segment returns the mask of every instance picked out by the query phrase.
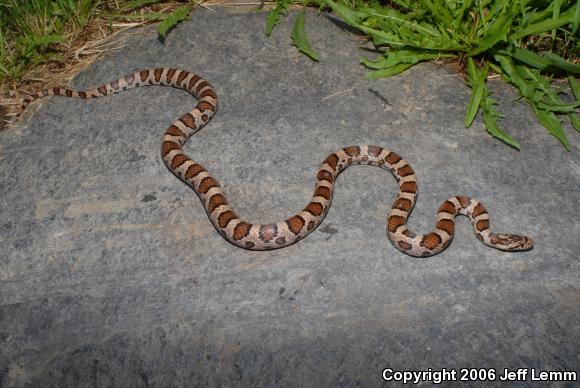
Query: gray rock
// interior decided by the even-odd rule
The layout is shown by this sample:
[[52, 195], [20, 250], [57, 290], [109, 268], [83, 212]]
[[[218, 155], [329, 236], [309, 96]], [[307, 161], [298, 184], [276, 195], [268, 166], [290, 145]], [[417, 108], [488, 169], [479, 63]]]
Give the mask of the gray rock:
[[214, 120], [186, 144], [187, 152], [219, 179], [240, 215], [254, 222], [279, 221], [304, 207], [312, 192], [316, 169], [326, 155], [347, 145], [371, 143], [394, 149], [409, 161], [417, 173], [421, 194], [409, 226], [420, 233], [431, 230], [439, 204], [449, 196], [465, 194], [479, 199], [488, 207], [495, 231], [527, 234], [537, 241], [533, 252], [505, 254], [478, 243], [466, 219], [459, 219], [455, 240], [444, 253], [429, 259], [411, 258], [394, 249], [385, 234], [385, 218], [397, 190], [395, 180], [380, 168], [350, 168], [339, 177], [332, 208], [320, 228], [298, 244], [272, 252], [249, 252], [230, 245], [213, 229], [195, 193], [166, 170], [160, 157], [161, 137], [168, 124], [195, 104], [187, 93], [169, 88], [141, 88], [91, 102], [54, 97], [45, 101], [26, 128], [0, 132], [0, 296], [0, 385], [11, 387], [30, 386], [367, 386], [381, 383], [382, 369], [497, 368], [538, 368], [548, 370], [579, 370], [580, 339], [578, 186], [579, 182], [578, 137], [569, 130], [574, 150], [568, 154], [546, 131], [512, 89], [498, 81], [491, 85], [506, 117], [502, 125], [523, 144], [521, 153], [488, 136], [479, 117], [469, 130], [462, 125], [470, 92], [459, 75], [441, 66], [425, 63], [389, 80], [363, 80], [361, 40], [314, 12], [307, 15], [307, 32], [322, 61], [317, 65], [289, 45], [293, 14], [267, 37], [263, 34], [265, 13], [235, 14], [198, 9], [160, 44], [153, 26], [128, 40], [130, 44], [93, 65], [75, 79], [74, 87], [89, 88], [142, 68], [169, 66], [197, 72], [212, 82], [220, 95], [220, 108]]

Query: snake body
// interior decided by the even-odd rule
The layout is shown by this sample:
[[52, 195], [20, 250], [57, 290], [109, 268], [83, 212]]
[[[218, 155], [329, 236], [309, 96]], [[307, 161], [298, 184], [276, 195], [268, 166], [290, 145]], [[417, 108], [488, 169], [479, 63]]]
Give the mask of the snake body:
[[323, 220], [330, 206], [335, 182], [341, 171], [354, 164], [366, 164], [380, 167], [389, 171], [398, 180], [399, 192], [387, 217], [387, 233], [394, 246], [405, 254], [421, 257], [434, 255], [446, 249], [453, 237], [455, 226], [454, 220], [457, 215], [463, 215], [469, 218], [476, 236], [485, 245], [502, 250], [515, 251], [532, 249], [533, 240], [527, 236], [494, 233], [490, 230], [488, 213], [482, 203], [464, 196], [455, 196], [444, 201], [438, 210], [435, 229], [431, 232], [423, 235], [412, 232], [406, 225], [417, 198], [417, 180], [413, 168], [395, 152], [378, 146], [370, 145], [349, 146], [330, 154], [322, 163], [317, 173], [314, 193], [306, 208], [285, 220], [277, 223], [257, 224], [244, 221], [235, 212], [218, 181], [202, 166], [184, 153], [183, 145], [190, 137], [210, 121], [217, 109], [218, 99], [215, 89], [206, 81], [199, 76], [186, 71], [170, 68], [156, 68], [139, 71], [94, 89], [81, 91], [60, 87], [41, 90], [23, 100], [23, 108], [36, 99], [52, 95], [57, 95], [83, 99], [98, 98], [143, 85], [153, 85], [170, 86], [186, 90], [198, 99], [198, 103], [192, 110], [174, 121], [164, 134], [161, 153], [164, 162], [171, 172], [194, 189], [201, 200], [213, 225], [224, 238], [236, 246], [252, 250], [268, 250], [280, 248], [296, 243], [314, 230]]

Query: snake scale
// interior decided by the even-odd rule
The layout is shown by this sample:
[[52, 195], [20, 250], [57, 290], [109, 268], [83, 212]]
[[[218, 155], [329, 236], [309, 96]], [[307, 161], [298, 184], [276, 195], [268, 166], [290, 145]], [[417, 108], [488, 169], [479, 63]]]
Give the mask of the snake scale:
[[453, 237], [455, 225], [454, 220], [457, 215], [468, 216], [476, 236], [483, 244], [502, 250], [511, 251], [529, 250], [533, 247], [533, 240], [526, 236], [510, 234], [497, 234], [490, 231], [489, 216], [484, 206], [476, 200], [465, 196], [455, 196], [444, 201], [438, 210], [435, 229], [431, 232], [423, 235], [414, 233], [405, 226], [417, 198], [417, 180], [413, 168], [396, 153], [385, 148], [372, 145], [349, 146], [330, 154], [322, 163], [317, 173], [314, 193], [308, 205], [298, 213], [283, 221], [275, 223], [255, 224], [242, 220], [229, 203], [222, 187], [201, 164], [197, 163], [184, 153], [183, 145], [190, 137], [210, 121], [217, 109], [218, 99], [215, 89], [206, 81], [199, 76], [186, 71], [170, 68], [156, 68], [139, 71], [94, 89], [81, 91], [60, 87], [41, 90], [23, 99], [23, 108], [36, 99], [52, 95], [57, 95], [83, 99], [98, 98], [143, 85], [153, 85], [170, 86], [183, 89], [192, 94], [199, 101], [193, 109], [176, 120], [165, 132], [161, 150], [163, 160], [171, 172], [194, 189], [201, 200], [212, 223], [220, 234], [233, 245], [252, 250], [267, 250], [285, 247], [295, 243], [311, 233], [323, 220], [330, 206], [335, 182], [341, 171], [354, 164], [363, 164], [377, 166], [387, 170], [397, 179], [399, 192], [387, 217], [387, 233], [394, 246], [404, 253], [412, 256], [423, 257], [434, 255], [446, 249]]

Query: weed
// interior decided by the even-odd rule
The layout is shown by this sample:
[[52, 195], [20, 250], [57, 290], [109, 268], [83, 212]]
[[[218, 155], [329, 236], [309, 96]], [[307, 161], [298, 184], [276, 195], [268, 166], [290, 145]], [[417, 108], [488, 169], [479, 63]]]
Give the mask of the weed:
[[[561, 117], [567, 116], [575, 130], [580, 131], [580, 120], [577, 114], [580, 103], [576, 77], [580, 74], [578, 34], [580, 22], [580, 2], [568, 0], [554, 1], [532, 0], [392, 0], [385, 2], [361, 0], [313, 0], [310, 4], [330, 8], [346, 23], [370, 36], [382, 55], [374, 59], [363, 58], [360, 62], [371, 70], [366, 78], [381, 78], [396, 75], [420, 62], [448, 58], [458, 60], [467, 70], [466, 80], [472, 92], [465, 118], [465, 126], [469, 127], [480, 110], [482, 114], [485, 126], [490, 134], [515, 148], [520, 149], [519, 143], [498, 126], [500, 117], [486, 82], [490, 71], [500, 74], [506, 81], [515, 86], [532, 108], [539, 121], [569, 150], [570, 143], [562, 128]], [[309, 47], [304, 30], [304, 18], [298, 17], [294, 29], [302, 29], [300, 34], [293, 33], [294, 44], [311, 58], [316, 59], [316, 54]], [[278, 0], [278, 6], [269, 14], [267, 26], [268, 33], [277, 24], [288, 5], [288, 0]], [[570, 103], [561, 98], [563, 90], [553, 88], [553, 77], [567, 77], [574, 101]], [[297, 43], [295, 36], [301, 39]], [[301, 49], [306, 44], [307, 50]]]
[[96, 59], [99, 55], [112, 49], [110, 38], [124, 29], [160, 20], [158, 28], [159, 37], [162, 41], [173, 26], [187, 18], [195, 1], [163, 0], [0, 0], [0, 129], [20, 114], [20, 96], [34, 90], [51, 86], [62, 85], [81, 69]]

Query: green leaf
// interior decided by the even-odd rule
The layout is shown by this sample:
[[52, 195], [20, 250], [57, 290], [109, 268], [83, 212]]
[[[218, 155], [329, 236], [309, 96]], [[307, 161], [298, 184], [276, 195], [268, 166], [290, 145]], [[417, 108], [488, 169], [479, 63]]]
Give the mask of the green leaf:
[[363, 13], [366, 18], [375, 17], [379, 20], [381, 19], [395, 22], [395, 24], [405, 25], [403, 27], [409, 27], [412, 32], [419, 32], [434, 36], [440, 35], [434, 27], [428, 24], [424, 25], [416, 21], [410, 20], [408, 16], [402, 13], [392, 9], [380, 7], [373, 8], [369, 7], [360, 7], [359, 11]]
[[[304, 4], [316, 4], [322, 9], [328, 6], [345, 23], [370, 37], [376, 48], [384, 51], [375, 59], [362, 58], [360, 62], [371, 70], [365, 78], [372, 79], [392, 76], [401, 73], [417, 63], [444, 57], [466, 58], [467, 82], [472, 91], [463, 124], [471, 127], [480, 110], [487, 129], [491, 135], [518, 149], [519, 144], [498, 126], [500, 116], [485, 82], [489, 71], [497, 72], [518, 89], [520, 94], [532, 108], [538, 119], [565, 147], [569, 149], [569, 142], [561, 128], [560, 115], [567, 115], [575, 127], [580, 119], [579, 112], [577, 77], [580, 73], [580, 64], [573, 61], [578, 44], [574, 40], [580, 21], [580, 0], [574, 0], [391, 0], [387, 1], [321, 0]], [[312, 59], [318, 59], [307, 38], [304, 25], [304, 11], [297, 14], [292, 33], [293, 44]], [[563, 101], [561, 89], [552, 84], [554, 75], [572, 77], [570, 83], [577, 102]], [[266, 34], [270, 33], [289, 6], [290, 0], [276, 0], [276, 8], [268, 15]], [[556, 53], [538, 52], [551, 44]]]
[[187, 19], [188, 16], [192, 9], [193, 8], [189, 5], [178, 8], [174, 11], [165, 17], [163, 21], [159, 24], [158, 29], [158, 33], [162, 41], [166, 36], [168, 31], [177, 24]]
[[445, 25], [452, 25], [453, 21], [453, 17], [445, 5], [443, 1], [438, 1], [434, 4], [429, 0], [419, 0], [421, 4], [431, 12], [435, 18], [437, 18]]
[[569, 117], [572, 125], [576, 130], [580, 132], [580, 118], [576, 115], [570, 115]]
[[[560, 0], [552, 0], [554, 6], [553, 10], [553, 14], [552, 18], [553, 20], [557, 20], [560, 14], [561, 4]], [[552, 40], [555, 40], [556, 38], [557, 30], [554, 28], [552, 31], [552, 37], [551, 35]]]
[[553, 15], [553, 6], [554, 6], [553, 2], [549, 2], [546, 8], [542, 9], [529, 9], [525, 12], [522, 12], [521, 26], [525, 28], [532, 24], [534, 24], [546, 19]]
[[514, 33], [515, 34], [510, 35], [510, 40], [516, 40], [532, 34], [538, 34], [543, 32], [552, 30], [561, 26], [574, 22], [575, 13], [575, 9], [570, 9], [570, 10], [561, 15], [556, 19], [551, 19], [545, 20], [541, 22], [535, 23]]
[[472, 92], [468, 106], [464, 122], [465, 127], [470, 127], [478, 112], [483, 95], [486, 90], [485, 82], [488, 72], [487, 64], [484, 70], [482, 70], [480, 74], [472, 57], [469, 57], [467, 62], [468, 82], [472, 90]]
[[311, 49], [305, 30], [305, 13], [303, 8], [298, 14], [294, 26], [291, 37], [294, 45], [299, 49], [299, 51], [309, 56], [312, 60], [319, 61], [319, 58], [317, 53]]
[[65, 39], [65, 37], [61, 35], [45, 35], [43, 36], [39, 36], [32, 39], [26, 39], [23, 43], [25, 42], [26, 46], [23, 55], [28, 56], [32, 54], [36, 50], [40, 47], [52, 44], [63, 42]]
[[552, 112], [567, 113], [571, 113], [575, 112], [580, 105], [580, 101], [572, 104], [550, 104], [543, 101], [538, 102], [538, 107], [544, 110]]
[[455, 14], [455, 21], [454, 19], [453, 25], [455, 29], [459, 29], [463, 21], [463, 17], [466, 10], [472, 6], [473, 0], [464, 0], [462, 5], [457, 11]]
[[529, 86], [525, 80], [517, 72], [513, 62], [508, 56], [496, 54], [494, 57], [501, 65], [502, 72], [508, 81], [517, 87], [522, 95], [522, 96], [531, 98], [532, 91], [530, 90]]
[[574, 11], [573, 24], [572, 35], [575, 35], [578, 29], [578, 27], [580, 24], [580, 1], [576, 1], [575, 12]]
[[353, 27], [357, 28], [368, 35], [373, 38], [373, 42], [377, 45], [389, 44], [392, 45], [404, 45], [400, 42], [400, 38], [395, 34], [372, 28], [361, 24], [360, 21], [369, 15], [365, 12], [354, 10], [344, 5], [339, 2], [335, 2], [331, 0], [325, 0], [326, 4], [328, 4], [337, 15], [348, 24]]
[[541, 123], [548, 129], [550, 133], [558, 139], [564, 146], [569, 152], [571, 146], [564, 132], [559, 119], [554, 113], [546, 111], [542, 109], [536, 108], [533, 104], [532, 107]]
[[161, 2], [160, 0], [135, 0], [133, 1], [125, 1], [118, 4], [117, 9], [124, 12], [131, 11], [155, 4]]
[[281, 19], [282, 13], [286, 11], [291, 0], [278, 0], [275, 7], [271, 10], [267, 17], [266, 22], [266, 27], [265, 32], [267, 36], [270, 36], [275, 26], [279, 23]]
[[152, 13], [138, 14], [133, 14], [111, 13], [107, 15], [107, 16], [111, 18], [118, 19], [125, 19], [129, 20], [134, 19], [142, 19], [149, 20], [162, 19], [167, 15], [163, 13], [159, 13], [151, 12]]
[[455, 57], [454, 54], [432, 52], [407, 49], [400, 49], [391, 49], [383, 55], [373, 60], [370, 60], [366, 58], [362, 58], [360, 62], [367, 67], [378, 70], [382, 69], [403, 63], [415, 64], [419, 62], [434, 59]]
[[497, 103], [490, 97], [490, 93], [486, 89], [486, 94], [481, 103], [482, 111], [483, 118], [486, 129], [491, 135], [501, 140], [507, 144], [519, 150], [520, 146], [518, 142], [506, 133], [500, 128], [498, 124], [498, 119], [502, 116], [493, 108]]
[[569, 73], [576, 74], [580, 74], [580, 65], [573, 64], [566, 61], [563, 58], [556, 54], [551, 52], [546, 52], [544, 55], [545, 58], [549, 60], [551, 66], [557, 67]]
[[[337, 15], [349, 25], [356, 28], [372, 37], [374, 44], [378, 46], [385, 45], [389, 45], [393, 47], [406, 46], [442, 52], [443, 51], [462, 50], [464, 46], [461, 39], [452, 39], [431, 26], [427, 24], [422, 24], [409, 20], [410, 17], [400, 13], [394, 13], [367, 7], [363, 7], [353, 10], [343, 4], [329, 0], [325, 0], [325, 4], [329, 5]], [[391, 24], [387, 19], [394, 20]]]
[[338, 2], [334, 2], [330, 0], [325, 0], [325, 3], [331, 7], [335, 13], [341, 17], [346, 23], [354, 27], [358, 27], [360, 22], [366, 15], [366, 13], [354, 10]]
[[572, 76], [568, 76], [568, 80], [571, 91], [576, 101], [580, 101], [580, 85], [576, 79]]
[[512, 46], [507, 49], [499, 50], [496, 52], [506, 55], [508, 55], [517, 60], [533, 67], [540, 69], [544, 69], [548, 67], [550, 63], [546, 58], [539, 55], [529, 50], [515, 47]]
[[549, 133], [556, 137], [564, 146], [568, 150], [570, 150], [570, 144], [562, 128], [560, 121], [553, 112], [544, 109], [539, 105], [546, 102], [541, 100], [545, 95], [555, 104], [561, 104], [557, 96], [550, 88], [549, 80], [539, 78], [539, 71], [528, 68], [521, 65], [514, 64], [512, 60], [507, 56], [497, 54], [493, 57], [500, 62], [504, 74], [509, 82], [516, 86], [519, 90], [522, 96], [524, 96], [541, 123], [548, 129]]
[[508, 55], [517, 60], [528, 65], [541, 70], [558, 70], [573, 74], [580, 74], [580, 65], [573, 64], [566, 61], [556, 54], [549, 52], [546, 53], [542, 56], [529, 50], [515, 47], [510, 47], [510, 48], [496, 51], [507, 56]]
[[486, 29], [484, 37], [480, 40], [478, 46], [467, 54], [469, 56], [474, 56], [485, 51], [489, 49], [501, 41], [505, 41], [507, 38], [507, 34], [511, 25], [511, 18], [505, 13], [503, 13]]
[[415, 64], [403, 63], [397, 65], [381, 70], [370, 72], [365, 75], [364, 79], [373, 79], [384, 78], [392, 76], [400, 73], [406, 70]]
[[491, 70], [498, 74], [503, 75], [503, 72], [501, 66], [499, 66], [495, 63], [491, 61], [489, 61], [487, 62], [490, 67]]

